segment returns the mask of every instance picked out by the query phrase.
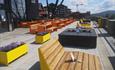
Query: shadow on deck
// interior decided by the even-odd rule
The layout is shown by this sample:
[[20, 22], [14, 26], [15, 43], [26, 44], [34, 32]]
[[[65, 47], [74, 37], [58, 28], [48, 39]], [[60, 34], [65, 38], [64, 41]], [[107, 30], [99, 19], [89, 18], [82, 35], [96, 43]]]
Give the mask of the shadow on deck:
[[40, 62], [39, 61], [34, 64], [33, 65], [29, 70], [40, 70]]
[[107, 33], [102, 33], [97, 35], [100, 37], [112, 37]]
[[0, 33], [8, 32], [8, 30], [1, 28], [0, 29]]
[[83, 49], [95, 49], [97, 47], [91, 47], [87, 46], [83, 47], [85, 46], [67, 46], [63, 45], [63, 47], [68, 48], [72, 48]]
[[114, 70], [115, 70], [115, 56], [113, 57], [109, 57], [109, 59], [112, 65]]

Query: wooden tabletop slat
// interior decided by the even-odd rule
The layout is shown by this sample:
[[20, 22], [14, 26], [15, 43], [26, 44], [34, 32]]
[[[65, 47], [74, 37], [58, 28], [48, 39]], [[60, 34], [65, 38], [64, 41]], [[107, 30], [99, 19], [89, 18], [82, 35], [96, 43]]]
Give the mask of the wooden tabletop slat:
[[75, 68], [75, 70], [82, 70], [82, 66], [83, 58], [83, 53], [81, 52], [79, 52], [78, 57]]
[[98, 57], [96, 56], [94, 56], [95, 62], [96, 70], [102, 70], [100, 61]]
[[71, 57], [70, 56], [70, 52], [65, 59], [63, 64], [62, 62], [60, 69], [59, 67], [59, 70], [67, 70], [70, 63]]
[[64, 52], [64, 55], [63, 56], [58, 63], [55, 69], [55, 70], [59, 70], [60, 66], [62, 65], [60, 64], [63, 64], [66, 58], [69, 53], [70, 52]]
[[89, 55], [89, 70], [95, 70], [95, 65], [94, 56], [93, 55]]
[[88, 54], [84, 53], [83, 60], [83, 66], [82, 70], [89, 70], [88, 65]]
[[72, 52], [75, 58], [75, 62], [70, 62], [68, 69], [69, 70], [74, 70], [75, 69], [75, 65], [77, 61], [78, 52]]

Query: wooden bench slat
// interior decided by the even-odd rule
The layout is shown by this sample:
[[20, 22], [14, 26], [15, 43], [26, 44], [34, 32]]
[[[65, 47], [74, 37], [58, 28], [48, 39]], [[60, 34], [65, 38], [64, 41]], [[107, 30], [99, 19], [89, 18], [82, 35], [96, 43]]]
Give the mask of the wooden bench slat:
[[70, 52], [66, 52], [68, 51], [64, 52], [64, 55], [63, 56], [58, 63], [55, 69], [56, 70], [60, 70], [61, 67], [64, 62], [65, 64], [65, 59], [67, 59], [68, 55]]
[[47, 60], [46, 60], [48, 64], [52, 64], [50, 63], [53, 62], [53, 60], [57, 55], [60, 51], [61, 53], [61, 49], [63, 48], [59, 47], [54, 50], [56, 52], [52, 52], [48, 57]]
[[58, 63], [60, 59], [60, 57], [62, 57], [64, 53], [64, 49], [62, 47], [61, 49], [54, 58], [54, 59], [50, 65], [51, 70], [55, 70], [54, 69]]
[[82, 70], [82, 66], [83, 58], [83, 53], [81, 52], [79, 52], [78, 57], [75, 68], [75, 70]]
[[55, 70], [59, 70], [60, 67], [62, 63], [64, 63], [65, 60], [69, 52], [64, 52], [64, 54], [60, 60], [55, 68]]
[[88, 54], [84, 53], [83, 60], [83, 70], [88, 70]]
[[41, 49], [42, 53], [45, 53], [47, 50], [48, 49], [51, 47], [48, 47], [54, 45], [57, 40], [50, 40], [50, 41], [42, 45], [42, 47], [40, 47], [40, 51]]
[[94, 56], [95, 63], [96, 69], [97, 70], [102, 70], [100, 61], [98, 57], [96, 56]]
[[69, 70], [74, 70], [75, 69], [75, 65], [77, 61], [78, 56], [78, 52], [73, 52], [73, 56], [74, 55], [76, 61], [74, 62], [70, 62], [68, 69]]
[[94, 56], [93, 55], [89, 55], [89, 70], [95, 70], [95, 65]]
[[49, 58], [47, 57], [50, 56], [51, 53], [55, 52], [56, 49], [58, 49], [59, 43], [60, 42], [56, 42], [55, 45], [53, 45], [44, 52], [46, 53], [43, 53], [45, 58]]

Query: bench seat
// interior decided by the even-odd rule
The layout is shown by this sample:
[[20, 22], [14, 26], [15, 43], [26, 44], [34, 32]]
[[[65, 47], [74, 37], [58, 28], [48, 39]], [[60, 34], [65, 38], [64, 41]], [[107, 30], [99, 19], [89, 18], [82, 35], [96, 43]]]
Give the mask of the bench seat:
[[[76, 51], [64, 51], [64, 49], [58, 40], [50, 40], [50, 41], [42, 45], [43, 46], [39, 48], [38, 51], [39, 51], [40, 65], [41, 70], [102, 70], [100, 61], [98, 57], [99, 56], [97, 56], [90, 54], [82, 52]], [[73, 63], [70, 53], [73, 53], [74, 58], [75, 56], [75, 60]]]
[[75, 57], [75, 61], [73, 62], [72, 63], [70, 54], [71, 52], [66, 52], [68, 51], [64, 52], [63, 56], [62, 57], [56, 66], [54, 70], [101, 70], [99, 59], [97, 56], [85, 53], [81, 52], [77, 52], [79, 51], [75, 52], [72, 52], [74, 56]]

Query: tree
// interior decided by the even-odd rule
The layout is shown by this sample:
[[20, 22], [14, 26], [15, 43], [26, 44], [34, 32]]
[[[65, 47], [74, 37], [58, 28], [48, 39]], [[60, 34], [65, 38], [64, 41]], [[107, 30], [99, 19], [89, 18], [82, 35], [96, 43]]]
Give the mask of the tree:
[[[50, 14], [49, 15], [50, 11], [52, 14], [51, 18], [54, 18], [55, 16], [56, 8], [57, 8], [59, 1], [60, 0], [56, 0], [54, 5], [54, 3], [50, 3], [50, 5], [48, 0], [46, 0], [47, 7], [48, 13], [48, 17]], [[61, 1], [59, 5], [61, 5], [64, 1], [65, 0], [61, 0]]]

